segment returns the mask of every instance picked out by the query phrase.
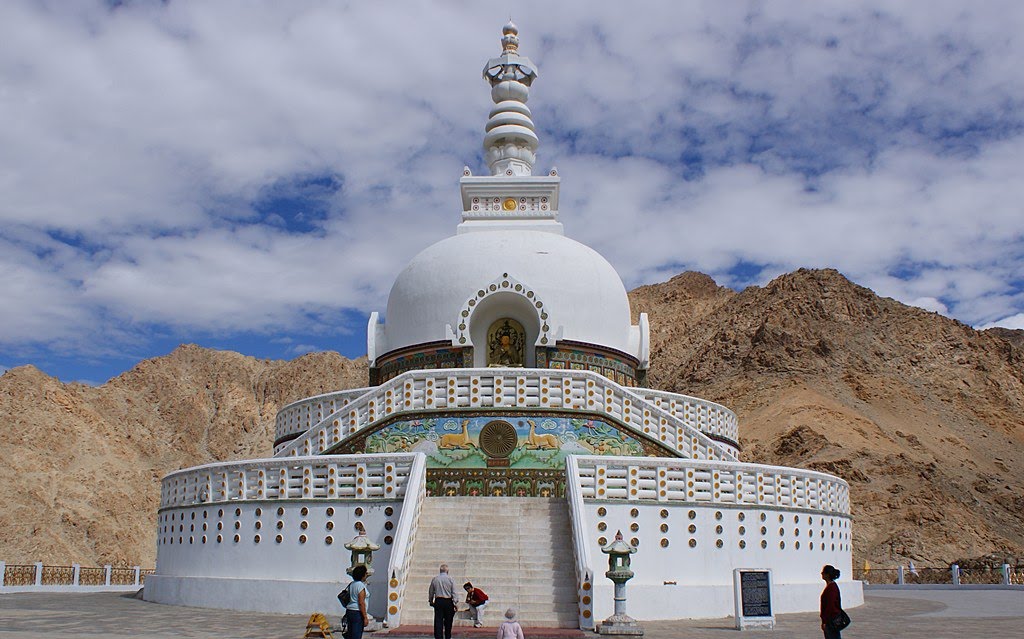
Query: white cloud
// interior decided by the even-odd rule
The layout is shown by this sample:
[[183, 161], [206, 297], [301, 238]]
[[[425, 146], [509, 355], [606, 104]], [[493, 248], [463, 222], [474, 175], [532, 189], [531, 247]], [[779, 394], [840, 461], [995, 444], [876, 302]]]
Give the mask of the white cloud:
[[77, 303], [76, 276], [86, 268], [81, 257], [58, 243], [40, 237], [30, 249], [20, 243], [10, 241], [0, 237], [0, 289], [3, 302], [0, 306], [0, 341], [9, 342], [44, 340], [49, 341], [72, 337], [81, 322], [90, 323], [94, 318]]
[[[458, 219], [457, 181], [464, 163], [479, 171], [480, 143], [490, 101], [479, 69], [498, 49], [499, 28], [508, 15], [481, 4], [412, 2], [400, 14], [378, 5], [301, 2], [141, 3], [110, 9], [106, 3], [40, 3], [13, 0], [0, 5], [0, 298], [0, 345], [13, 352], [27, 344], [59, 345], [68, 352], [143, 347], [153, 327], [187, 336], [190, 331], [309, 333], [342, 318], [344, 309], [381, 310], [394, 277], [415, 252], [452, 232]], [[1024, 52], [1016, 27], [1024, 17], [1021, 3], [815, 3], [648, 3], [640, 13], [630, 4], [528, 1], [517, 8], [523, 51], [541, 66], [529, 101], [542, 138], [540, 171], [557, 164], [563, 177], [562, 219], [569, 234], [605, 253], [630, 285], [664, 279], [688, 267], [709, 272], [723, 283], [741, 287], [802, 266], [834, 267], [880, 293], [974, 323], [1017, 317], [1024, 306], [1024, 170], [1024, 79], [1016, 67]], [[316, 215], [266, 207], [266, 200], [305, 180], [327, 176], [339, 187], [318, 195]], [[339, 324], [331, 332], [363, 330]]]
[[312, 352], [319, 351], [320, 349], [314, 345], [306, 344], [296, 344], [288, 349], [288, 352], [296, 356], [306, 354]]
[[925, 310], [937, 313], [944, 314], [948, 314], [948, 307], [939, 300], [933, 297], [922, 297], [907, 301], [907, 304], [921, 308]]
[[977, 327], [979, 331], [997, 327], [1019, 330], [1024, 330], [1024, 313], [1018, 313]]

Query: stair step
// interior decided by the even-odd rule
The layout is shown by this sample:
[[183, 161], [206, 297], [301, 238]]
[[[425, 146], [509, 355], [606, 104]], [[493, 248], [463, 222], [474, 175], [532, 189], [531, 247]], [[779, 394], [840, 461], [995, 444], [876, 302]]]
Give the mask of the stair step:
[[[454, 581], [459, 581], [455, 586], [460, 586], [465, 581], [472, 581], [475, 585], [477, 580], [495, 583], [507, 578], [515, 578], [520, 575], [534, 576], [541, 575], [551, 577], [565, 574], [569, 572], [575, 573], [575, 567], [573, 563], [557, 564], [551, 564], [544, 566], [511, 563], [498, 565], [494, 563], [465, 563], [449, 559], [443, 562], [447, 564], [449, 574]], [[428, 582], [439, 574], [438, 569], [438, 564], [432, 561], [430, 565], [422, 565], [411, 567], [408, 573], [410, 579], [418, 579]], [[461, 592], [455, 594], [462, 596]]]
[[[526, 602], [511, 600], [504, 602], [496, 602], [502, 605], [495, 605], [492, 609], [489, 605], [486, 611], [487, 616], [500, 615], [509, 607], [515, 608], [522, 613], [528, 612], [532, 615], [539, 614], [575, 614], [577, 610], [577, 604], [558, 604], [553, 606], [549, 604], [538, 602]], [[407, 614], [416, 614], [421, 613], [432, 617], [434, 610], [425, 604], [417, 606], [408, 603], [403, 608], [403, 617]]]
[[[571, 603], [575, 606], [577, 591], [569, 588], [555, 587], [542, 590], [529, 590], [532, 594], [526, 595], [522, 589], [508, 589], [489, 592], [491, 602], [495, 603], [515, 601], [543, 604]], [[427, 607], [426, 587], [422, 590], [406, 591], [406, 605], [416, 605], [414, 601], [422, 601], [422, 606]], [[460, 604], [460, 608], [466, 607]]]
[[[553, 621], [569, 620], [578, 622], [578, 613], [576, 609], [554, 612], [548, 612], [537, 610], [531, 610], [517, 607], [517, 617], [521, 620], [529, 620], [529, 624], [544, 625], [549, 624]], [[433, 610], [405, 611], [403, 610], [402, 618], [403, 626], [407, 624], [433, 623]], [[497, 611], [486, 611], [483, 623], [496, 626], [504, 617], [504, 609]], [[468, 616], [460, 619], [458, 613], [454, 622], [467, 621], [471, 625], [472, 621]]]
[[[495, 627], [508, 607], [516, 607], [522, 618], [532, 625], [571, 628], [578, 627], [577, 585], [568, 506], [563, 499], [429, 497], [424, 502], [416, 541], [413, 547], [402, 610], [402, 625], [433, 624], [433, 610], [425, 602], [430, 580], [437, 575], [439, 564], [446, 563], [457, 586], [468, 579], [489, 594], [491, 600], [484, 618]], [[467, 612], [459, 612], [456, 623], [472, 626]], [[463, 595], [461, 589], [455, 594], [460, 600]]]

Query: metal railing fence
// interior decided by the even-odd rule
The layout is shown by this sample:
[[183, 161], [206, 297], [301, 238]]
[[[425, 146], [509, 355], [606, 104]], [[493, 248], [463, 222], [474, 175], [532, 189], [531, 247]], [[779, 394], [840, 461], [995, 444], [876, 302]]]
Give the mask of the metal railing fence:
[[137, 566], [128, 567], [124, 566], [83, 567], [77, 564], [67, 565], [51, 565], [38, 562], [31, 564], [9, 564], [0, 560], [0, 589], [13, 588], [20, 590], [36, 588], [44, 589], [49, 588], [108, 587], [125, 589], [142, 586], [146, 575], [155, 573], [154, 569], [143, 569]]
[[913, 585], [918, 584], [941, 585], [1024, 585], [1024, 566], [1013, 566], [1006, 564], [999, 566], [988, 566], [964, 568], [956, 564], [943, 567], [915, 567], [877, 568], [873, 567], [853, 569], [853, 579], [876, 585]]

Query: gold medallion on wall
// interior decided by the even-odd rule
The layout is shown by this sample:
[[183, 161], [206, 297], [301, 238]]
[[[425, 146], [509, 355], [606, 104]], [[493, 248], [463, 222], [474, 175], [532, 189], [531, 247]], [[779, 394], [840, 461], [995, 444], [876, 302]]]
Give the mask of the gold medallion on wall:
[[487, 467], [509, 467], [509, 457], [518, 444], [518, 436], [515, 429], [510, 423], [500, 420], [494, 420], [486, 424], [481, 430], [479, 436], [480, 448], [487, 456]]

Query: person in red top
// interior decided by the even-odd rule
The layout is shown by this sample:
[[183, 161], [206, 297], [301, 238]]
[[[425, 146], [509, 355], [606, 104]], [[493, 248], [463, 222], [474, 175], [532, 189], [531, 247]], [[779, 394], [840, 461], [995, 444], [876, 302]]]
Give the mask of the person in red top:
[[821, 575], [827, 586], [822, 592], [820, 600], [820, 612], [821, 626], [825, 639], [841, 639], [841, 631], [833, 627], [831, 623], [841, 612], [841, 593], [835, 581], [840, 577], [840, 571], [831, 565], [824, 565]]
[[463, 587], [467, 592], [466, 602], [470, 607], [470, 609], [474, 616], [474, 627], [482, 627], [483, 613], [489, 598], [483, 591], [473, 586], [471, 582], [466, 582]]

